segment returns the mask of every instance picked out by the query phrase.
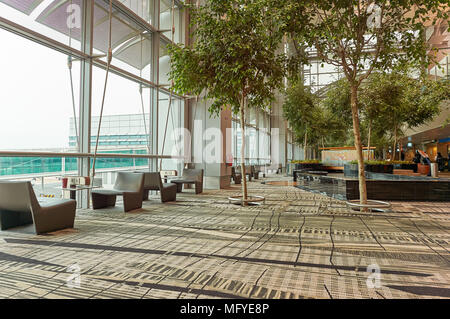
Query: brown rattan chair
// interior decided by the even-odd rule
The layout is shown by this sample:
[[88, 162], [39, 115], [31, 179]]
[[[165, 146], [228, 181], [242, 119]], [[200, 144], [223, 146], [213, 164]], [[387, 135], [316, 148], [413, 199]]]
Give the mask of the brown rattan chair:
[[116, 181], [112, 189], [104, 189], [94, 190], [91, 192], [93, 209], [97, 209], [115, 206], [117, 196], [123, 196], [124, 210], [126, 212], [133, 210], [142, 208], [143, 196], [144, 176], [142, 173], [126, 172], [118, 172], [117, 175]]
[[30, 182], [1, 181], [0, 184], [0, 228], [3, 230], [23, 225], [34, 224], [35, 234], [41, 234], [67, 228], [73, 228], [76, 211], [76, 200], [45, 200], [45, 202], [39, 203], [35, 195], [34, 191]]
[[236, 172], [236, 168], [235, 167], [231, 167], [231, 176], [235, 184], [241, 184], [242, 175], [241, 174]]
[[177, 185], [170, 183], [163, 183], [160, 172], [143, 172], [144, 177], [143, 200], [148, 200], [149, 196], [149, 190], [159, 191], [161, 196], [161, 201], [163, 202], [176, 201]]

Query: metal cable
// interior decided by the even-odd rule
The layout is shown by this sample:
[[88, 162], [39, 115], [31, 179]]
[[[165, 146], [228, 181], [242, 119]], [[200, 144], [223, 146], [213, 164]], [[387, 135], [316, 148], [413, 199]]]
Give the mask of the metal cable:
[[108, 44], [109, 44], [107, 61], [107, 65], [105, 79], [102, 101], [99, 120], [98, 127], [96, 139], [96, 143], [93, 160], [92, 173], [91, 185], [93, 185], [93, 181], [95, 176], [95, 170], [96, 160], [98, 148], [100, 131], [101, 127], [105, 99], [108, 79], [112, 58], [112, 0], [110, 0], [109, 5], [109, 39]]

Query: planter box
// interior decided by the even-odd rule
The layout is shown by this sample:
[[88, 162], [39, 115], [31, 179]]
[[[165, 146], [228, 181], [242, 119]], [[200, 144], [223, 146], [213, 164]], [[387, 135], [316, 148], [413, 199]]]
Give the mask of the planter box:
[[300, 170], [304, 169], [313, 170], [321, 170], [322, 164], [320, 163], [298, 163], [296, 164], [295, 165], [295, 170]]
[[389, 174], [393, 174], [394, 165], [393, 164], [381, 165], [377, 165], [365, 164], [365, 171], [369, 172], [378, 173]]
[[[373, 165], [365, 164], [364, 169], [365, 167], [365, 172], [377, 173], [388, 174], [393, 174], [394, 167], [395, 166], [391, 164], [385, 165]], [[344, 164], [344, 176], [349, 177], [358, 177], [358, 165], [356, 164]]]
[[356, 164], [344, 164], [344, 176], [347, 177], [357, 177], [358, 175], [358, 165]]

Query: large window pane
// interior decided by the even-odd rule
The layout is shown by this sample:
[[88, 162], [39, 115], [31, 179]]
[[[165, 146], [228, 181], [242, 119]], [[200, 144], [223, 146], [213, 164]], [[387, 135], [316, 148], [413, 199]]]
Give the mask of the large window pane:
[[[175, 27], [175, 31], [173, 40], [177, 43], [181, 43], [184, 42], [183, 26], [184, 18], [183, 9], [179, 8], [173, 0], [160, 0], [160, 30], [172, 30], [172, 27]], [[162, 33], [165, 36], [172, 42], [172, 31], [166, 31]], [[172, 17], [172, 6], [175, 4], [174, 11], [174, 17]]]
[[[67, 56], [61, 53], [38, 44], [4, 30], [0, 29], [0, 42], [8, 44], [8, 49], [0, 50], [0, 68], [2, 75], [0, 79], [0, 107], [2, 111], [0, 118], [0, 150], [37, 150], [74, 151], [74, 145], [69, 146], [69, 134], [70, 120], [74, 115], [73, 110], [70, 74], [67, 65]], [[78, 63], [74, 63], [72, 69], [76, 114], [78, 114], [79, 102], [79, 83], [80, 75]]]
[[[147, 87], [141, 90], [139, 84], [114, 74], [109, 73], [103, 113], [98, 140], [98, 153], [148, 154], [150, 118], [150, 91]], [[105, 77], [105, 70], [98, 68], [94, 68], [93, 76], [92, 113], [91, 147], [95, 149], [97, 138]], [[127, 167], [136, 168], [148, 166], [148, 159], [98, 159], [96, 163], [96, 168], [102, 168]]]

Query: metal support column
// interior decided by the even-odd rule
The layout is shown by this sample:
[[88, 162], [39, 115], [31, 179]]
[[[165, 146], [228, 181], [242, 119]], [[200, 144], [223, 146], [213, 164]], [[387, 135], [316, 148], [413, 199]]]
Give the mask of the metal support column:
[[[156, 84], [157, 88], [151, 88], [150, 115], [150, 147], [152, 154], [159, 154], [159, 144], [158, 146], [159, 130], [158, 122], [159, 114], [159, 59], [160, 37], [159, 32], [155, 32], [152, 37], [152, 51], [151, 74], [151, 81]], [[152, 25], [159, 31], [160, 25], [160, 0], [152, 1]], [[149, 161], [151, 171], [158, 171], [158, 161], [156, 158]]]
[[[84, 153], [90, 153], [91, 135], [91, 120], [92, 86], [92, 59], [81, 59], [80, 70], [80, 118], [79, 122], [80, 142], [80, 148], [79, 152]], [[82, 2], [82, 14], [81, 37], [81, 51], [89, 56], [93, 56], [93, 22], [94, 0], [86, 0]], [[84, 158], [78, 160], [78, 171], [81, 176], [90, 176], [90, 158]], [[79, 193], [78, 203], [80, 203], [82, 208], [87, 208], [89, 203], [88, 191], [84, 191]]]

